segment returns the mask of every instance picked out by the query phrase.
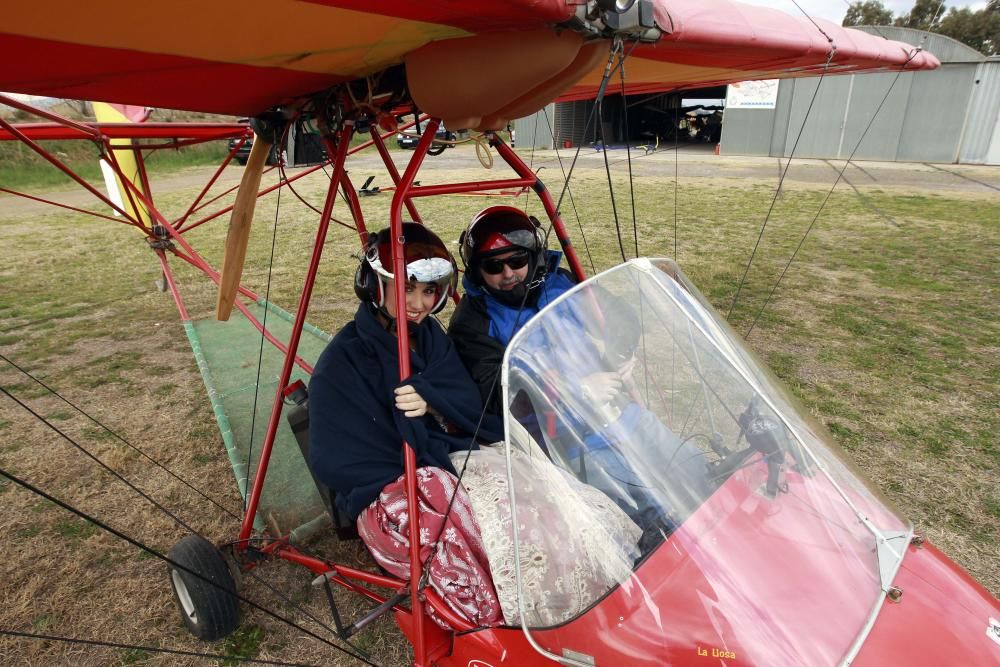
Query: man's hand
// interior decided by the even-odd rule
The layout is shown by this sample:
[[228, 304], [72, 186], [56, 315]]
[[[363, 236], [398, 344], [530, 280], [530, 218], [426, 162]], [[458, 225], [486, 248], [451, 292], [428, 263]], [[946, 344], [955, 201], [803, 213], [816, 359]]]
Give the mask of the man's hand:
[[634, 355], [631, 359], [618, 368], [617, 373], [622, 380], [626, 387], [631, 387], [634, 383], [634, 370], [637, 364], [637, 359]]
[[395, 397], [395, 407], [404, 413], [405, 417], [420, 417], [427, 413], [429, 407], [426, 402], [410, 384], [394, 389]]
[[583, 379], [581, 383], [582, 393], [583, 397], [587, 400], [595, 401], [599, 404], [607, 403], [615, 397], [621, 389], [622, 383], [622, 377], [616, 372], [598, 372], [590, 375]]

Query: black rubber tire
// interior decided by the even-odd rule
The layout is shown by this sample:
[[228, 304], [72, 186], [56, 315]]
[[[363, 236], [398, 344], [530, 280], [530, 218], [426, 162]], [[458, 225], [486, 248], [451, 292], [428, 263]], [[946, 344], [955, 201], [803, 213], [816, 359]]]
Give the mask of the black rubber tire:
[[431, 148], [428, 149], [428, 155], [435, 156], [440, 155], [449, 146], [445, 144], [432, 144]]
[[192, 571], [188, 572], [173, 565], [169, 567], [171, 587], [184, 624], [193, 635], [203, 640], [214, 641], [227, 636], [239, 626], [239, 601], [235, 594], [237, 589], [232, 573], [224, 557], [214, 545], [198, 535], [187, 535], [170, 550], [168, 555], [171, 561]]

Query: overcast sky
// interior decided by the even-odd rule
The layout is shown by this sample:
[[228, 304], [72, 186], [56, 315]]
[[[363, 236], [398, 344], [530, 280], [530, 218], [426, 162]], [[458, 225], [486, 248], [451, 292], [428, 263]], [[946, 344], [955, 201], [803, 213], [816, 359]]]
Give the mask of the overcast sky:
[[[797, 0], [798, 4], [808, 13], [813, 16], [823, 18], [840, 25], [850, 3], [849, 0]], [[800, 11], [791, 0], [740, 0], [745, 3], [772, 7], [793, 15], [799, 15]], [[915, 0], [882, 0], [883, 5], [893, 12], [894, 16], [907, 13], [913, 6]], [[946, 0], [947, 7], [970, 7], [974, 12], [986, 6], [986, 1], [977, 2]]]

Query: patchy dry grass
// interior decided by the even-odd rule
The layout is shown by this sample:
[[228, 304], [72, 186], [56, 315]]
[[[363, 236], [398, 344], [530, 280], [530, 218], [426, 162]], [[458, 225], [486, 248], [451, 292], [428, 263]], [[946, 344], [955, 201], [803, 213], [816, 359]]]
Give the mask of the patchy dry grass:
[[[848, 189], [836, 190], [748, 340], [907, 518], [995, 593], [1000, 592], [998, 454], [998, 268], [1000, 260], [1000, 202], [988, 196], [882, 184], [865, 188], [865, 202]], [[0, 351], [234, 513], [241, 505], [205, 393], [170, 296], [151, 289], [159, 266], [138, 233], [124, 227], [62, 212], [6, 217], [0, 208], [0, 246], [9, 261], [0, 265]], [[0, 560], [4, 594], [0, 628], [226, 654], [234, 665], [239, 656], [322, 664], [353, 663], [276, 619], [248, 609], [239, 635], [209, 647], [188, 636], [174, 609], [163, 563], [9, 482], [0, 479], [0, 527], [6, 536]], [[728, 311], [773, 193], [772, 183], [727, 177], [723, 171], [701, 178], [681, 175], [675, 202], [671, 161], [636, 161], [635, 192], [640, 253], [676, 257], [692, 279], [722, 312]], [[163, 553], [186, 531], [8, 398], [0, 396], [0, 465]], [[238, 522], [2, 361], [0, 385], [211, 540], [232, 539]], [[269, 262], [276, 198], [263, 199], [258, 208], [245, 277], [250, 287], [263, 293], [270, 276], [272, 301], [294, 309], [315, 228], [315, 215], [283, 190], [273, 265]], [[738, 331], [747, 331], [830, 186], [792, 182], [777, 202], [731, 319]], [[599, 270], [621, 260], [602, 164], [590, 161], [579, 168], [562, 209], [585, 266]], [[334, 226], [327, 244], [310, 319], [327, 330], [335, 330], [353, 315], [354, 231]], [[0, 638], [0, 653], [15, 664], [188, 665], [187, 659], [149, 652]], [[245, 595], [316, 631], [326, 632], [295, 607], [329, 620], [324, 596], [299, 569], [279, 562], [255, 572], [292, 601], [281, 600], [255, 576], [246, 579]], [[443, 197], [419, 202], [421, 213], [444, 238], [455, 239], [472, 213], [495, 198]], [[354, 642], [381, 664], [405, 664], [407, 651], [387, 618]], [[188, 266], [174, 265], [188, 308], [198, 318], [214, 311], [214, 287]], [[214, 266], [220, 263], [225, 224], [208, 224], [190, 232], [189, 239]], [[371, 566], [358, 544], [341, 545], [328, 538], [310, 545], [313, 550], [359, 566]], [[628, 184], [620, 173], [615, 182], [626, 255], [634, 255]], [[178, 215], [199, 188], [157, 192], [161, 209]], [[433, 165], [421, 182], [482, 178], [482, 172]], [[362, 199], [373, 229], [386, 220], [389, 196]], [[323, 173], [295, 185], [305, 200], [321, 205]], [[355, 185], [380, 172], [364, 162], [350, 172]], [[338, 601], [360, 608], [348, 595], [338, 593]], [[551, 159], [543, 176], [560, 173]], [[548, 182], [557, 195], [562, 183]]]

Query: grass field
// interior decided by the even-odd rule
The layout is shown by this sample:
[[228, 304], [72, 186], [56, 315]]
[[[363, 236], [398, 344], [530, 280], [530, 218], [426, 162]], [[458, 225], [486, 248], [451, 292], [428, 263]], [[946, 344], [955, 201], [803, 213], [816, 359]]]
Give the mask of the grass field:
[[[834, 180], [819, 184], [791, 179], [776, 203], [730, 322], [746, 332], [809, 224], [816, 224], [747, 340], [827, 428], [853, 461], [917, 527], [996, 595], [1000, 589], [1000, 452], [998, 448], [1000, 204], [995, 189], [865, 184], [863, 197], [841, 184], [815, 217]], [[81, 215], [14, 206], [0, 197], [0, 352], [234, 512], [240, 501], [205, 392], [170, 296], [152, 290], [159, 266], [138, 232]], [[355, 664], [324, 644], [257, 611], [246, 610], [244, 627], [232, 638], [209, 648], [187, 636], [174, 609], [163, 563], [5, 480], [0, 481], [0, 528], [5, 533], [0, 570], [5, 592], [0, 628], [188, 650], [242, 656], [317, 664]], [[675, 194], [672, 157], [635, 161], [634, 191], [639, 254], [675, 257], [691, 279], [724, 314], [729, 308], [774, 194], [774, 179], [729, 177], [722, 167], [708, 176], [688, 177], [682, 164]], [[0, 397], [0, 466], [164, 553], [185, 531], [7, 397]], [[1, 360], [0, 385], [212, 540], [233, 538], [238, 523]], [[315, 229], [315, 215], [285, 190], [259, 203], [244, 281], [284, 307], [294, 310]], [[588, 272], [622, 261], [602, 164], [591, 160], [578, 168], [562, 210]], [[0, 637], [0, 653], [17, 665], [195, 665], [194, 659], [149, 652]], [[333, 332], [350, 318], [357, 304], [351, 288], [357, 242], [353, 231], [334, 226], [327, 244], [310, 314], [312, 323]], [[328, 620], [324, 596], [301, 571], [276, 563], [258, 574], [289, 597], [281, 601], [256, 578], [246, 580], [246, 595], [314, 630], [319, 627], [295, 606]], [[421, 213], [444, 238], [454, 239], [476, 209], [502, 199], [444, 197], [419, 202]], [[388, 621], [355, 639], [379, 663], [402, 664], [407, 653]], [[214, 309], [214, 287], [192, 269], [177, 265], [177, 277], [193, 317], [208, 317]], [[619, 163], [614, 180], [625, 253], [635, 255], [628, 179]], [[188, 239], [217, 267], [226, 227], [220, 220], [191, 231]], [[494, 178], [439, 158], [420, 182]], [[196, 183], [156, 192], [161, 210], [177, 216], [201, 187]], [[367, 563], [361, 549], [325, 540], [311, 546], [346, 562]], [[362, 199], [371, 229], [387, 220], [388, 195]], [[295, 185], [302, 197], [319, 207], [325, 179], [321, 174]], [[549, 156], [543, 176], [557, 196], [561, 189], [558, 166]], [[350, 172], [356, 186], [377, 172], [365, 161]], [[981, 169], [973, 175], [1000, 183], [998, 172]], [[459, 147], [446, 153], [454, 159], [472, 155]], [[204, 172], [188, 168], [192, 182]]]

